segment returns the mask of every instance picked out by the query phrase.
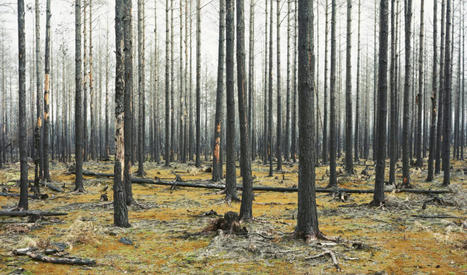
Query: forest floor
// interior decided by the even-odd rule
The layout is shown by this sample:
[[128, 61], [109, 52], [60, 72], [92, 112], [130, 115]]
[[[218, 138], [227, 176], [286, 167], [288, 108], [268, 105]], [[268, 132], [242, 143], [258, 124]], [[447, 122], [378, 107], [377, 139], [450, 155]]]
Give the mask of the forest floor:
[[[346, 197], [318, 192], [317, 199], [320, 230], [330, 238], [339, 238], [339, 242], [318, 240], [307, 243], [293, 238], [297, 209], [297, 193], [256, 192], [253, 207], [254, 221], [242, 224], [249, 233], [240, 235], [219, 232], [203, 233], [204, 229], [229, 210], [239, 212], [240, 202], [225, 203], [223, 194], [216, 190], [152, 185], [133, 184], [134, 197], [140, 205], [129, 206], [130, 228], [116, 228], [113, 223], [111, 178], [85, 177], [85, 194], [72, 193], [74, 174], [68, 174], [66, 165], [53, 162], [51, 166], [51, 181], [66, 190], [61, 194], [42, 187], [49, 196], [47, 200], [30, 200], [29, 209], [68, 212], [67, 216], [43, 218], [29, 224], [26, 218], [0, 218], [0, 273], [49, 274], [92, 274], [145, 273], [197, 274], [202, 273], [267, 273], [282, 274], [305, 273], [317, 274], [326, 273], [418, 273], [454, 274], [467, 272], [467, 196], [464, 171], [467, 162], [453, 161], [451, 193], [434, 196], [408, 193], [386, 193], [387, 207], [374, 208], [367, 205], [372, 199], [372, 194], [351, 194]], [[44, 248], [61, 244], [71, 256], [96, 260], [96, 266], [71, 266], [33, 261], [28, 256], [17, 256], [12, 253], [13, 249], [29, 247]], [[186, 165], [174, 163], [169, 169], [151, 162], [145, 164], [146, 178], [175, 179], [174, 172], [184, 180], [209, 180], [212, 175], [203, 168], [199, 169]], [[288, 187], [297, 186], [297, 165], [285, 163], [283, 171], [275, 173], [274, 177], [267, 177], [268, 167], [257, 161], [253, 163], [254, 185]], [[338, 181], [340, 188], [374, 189], [374, 168], [368, 161], [368, 167], [362, 163], [356, 165], [354, 175], [339, 174]], [[11, 164], [0, 171], [0, 186], [18, 194], [16, 183], [7, 182], [19, 179], [19, 164]], [[441, 189], [442, 175], [438, 175], [432, 183], [426, 183], [426, 167], [422, 170], [412, 169], [412, 183], [416, 189]], [[114, 170], [112, 162], [87, 162], [84, 170], [110, 173]], [[317, 167], [317, 186], [324, 187], [328, 184], [327, 167]], [[18, 197], [0, 197], [0, 206], [6, 210], [17, 205]], [[450, 218], [423, 218], [414, 215], [437, 216], [453, 216]], [[328, 250], [336, 257], [340, 270], [334, 265]], [[109, 202], [100, 201], [101, 194], [107, 194]], [[241, 178], [237, 175], [237, 184], [241, 186]], [[369, 175], [361, 175], [364, 168]], [[398, 180], [401, 171], [398, 167]], [[32, 168], [29, 172], [32, 180]]]

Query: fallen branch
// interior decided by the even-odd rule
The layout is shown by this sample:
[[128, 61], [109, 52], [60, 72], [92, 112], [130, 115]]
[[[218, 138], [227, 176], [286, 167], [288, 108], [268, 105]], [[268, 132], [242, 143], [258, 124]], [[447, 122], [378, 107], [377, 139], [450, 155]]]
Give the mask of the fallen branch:
[[34, 252], [32, 249], [28, 248], [24, 249], [18, 249], [13, 252], [15, 255], [22, 256], [28, 256], [32, 259], [38, 261], [49, 263], [59, 264], [76, 265], [89, 265], [91, 266], [96, 264], [95, 260], [79, 258], [75, 257], [53, 257], [38, 253]]
[[461, 219], [466, 219], [466, 217], [455, 216], [445, 215], [410, 215], [413, 217], [428, 219], [438, 219], [436, 218], [442, 219], [446, 218]]
[[337, 271], [341, 271], [340, 267], [338, 263], [337, 258], [334, 253], [330, 250], [326, 249], [324, 252], [310, 257], [305, 258], [305, 260], [317, 259], [318, 258], [322, 257], [326, 255], [329, 255], [333, 263], [336, 268]]
[[62, 212], [42, 211], [30, 210], [26, 210], [28, 211], [0, 211], [0, 217], [4, 216], [5, 217], [35, 217], [54, 216], [63, 216], [68, 214], [69, 213]]
[[47, 183], [46, 181], [45, 186], [47, 187], [53, 191], [58, 192], [63, 192], [63, 190], [59, 187], [51, 183]]
[[[222, 190], [225, 189], [225, 186], [216, 184], [195, 182], [167, 181], [155, 180], [143, 178], [131, 178], [132, 183], [145, 184], [149, 184], [167, 186], [188, 187], [197, 188], [214, 189], [218, 189]], [[370, 194], [374, 193], [374, 189], [341, 189], [321, 188], [317, 188], [314, 190], [318, 193], [338, 193], [340, 192], [362, 194]], [[434, 190], [412, 189], [399, 189], [397, 190], [385, 190], [386, 194], [394, 191], [398, 193], [432, 194], [436, 194], [453, 193], [449, 190]], [[297, 187], [280, 187], [258, 186], [253, 186], [253, 191], [285, 192], [297, 192]], [[113, 174], [105, 173], [98, 173], [87, 171], [82, 174], [87, 176], [106, 177], [113, 177]], [[242, 190], [242, 186], [237, 186], [237, 190]]]
[[[14, 193], [10, 193], [0, 192], [0, 196], [9, 197], [20, 197], [20, 194]], [[29, 198], [33, 199], [37, 198], [33, 195], [28, 195]]]

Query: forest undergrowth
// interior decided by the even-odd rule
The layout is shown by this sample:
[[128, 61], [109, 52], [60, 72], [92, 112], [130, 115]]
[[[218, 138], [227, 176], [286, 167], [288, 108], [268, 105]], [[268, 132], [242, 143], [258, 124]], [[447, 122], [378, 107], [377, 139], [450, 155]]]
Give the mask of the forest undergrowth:
[[[64, 164], [51, 162], [51, 181], [65, 192], [55, 192], [43, 186], [41, 192], [49, 194], [46, 200], [30, 200], [30, 209], [66, 212], [66, 216], [42, 218], [33, 222], [25, 218], [0, 218], [0, 273], [64, 274], [169, 273], [272, 273], [276, 274], [311, 273], [413, 273], [455, 274], [467, 271], [467, 200], [465, 180], [466, 161], [454, 161], [450, 189], [453, 193], [434, 195], [391, 192], [386, 194], [386, 205], [378, 208], [368, 206], [373, 194], [337, 194], [317, 193], [317, 199], [320, 229], [329, 240], [311, 240], [307, 243], [294, 239], [293, 233], [297, 214], [297, 193], [255, 192], [252, 221], [239, 224], [240, 232], [209, 230], [226, 212], [239, 210], [240, 202], [225, 203], [221, 190], [142, 184], [133, 184], [133, 193], [137, 203], [129, 207], [130, 228], [113, 227], [112, 178], [85, 177], [85, 194], [73, 193], [74, 176]], [[190, 165], [173, 163], [170, 168], [147, 162], [145, 166], [146, 178], [172, 180], [178, 175], [185, 181], [210, 180], [209, 164], [199, 168]], [[27, 247], [41, 249], [60, 248], [71, 256], [96, 260], [95, 266], [75, 266], [36, 262], [28, 257], [14, 255], [13, 250]], [[285, 163], [283, 171], [275, 172], [274, 177], [268, 177], [268, 168], [258, 161], [253, 164], [254, 185], [282, 187], [297, 186], [297, 164]], [[374, 170], [371, 162], [355, 164], [355, 175], [339, 173], [338, 182], [340, 188], [359, 189], [374, 189]], [[11, 164], [0, 171], [1, 192], [20, 193], [15, 181], [19, 178], [19, 164]], [[425, 182], [426, 170], [413, 169], [411, 174], [413, 187], [419, 189], [441, 189], [442, 175], [437, 175], [432, 183]], [[112, 162], [89, 162], [84, 165], [84, 170], [105, 173], [113, 173]], [[317, 187], [324, 187], [328, 184], [327, 166], [317, 167]], [[18, 197], [0, 196], [0, 205], [4, 210], [16, 207]], [[237, 168], [237, 185], [241, 185], [240, 173]], [[398, 167], [398, 180], [402, 173]]]

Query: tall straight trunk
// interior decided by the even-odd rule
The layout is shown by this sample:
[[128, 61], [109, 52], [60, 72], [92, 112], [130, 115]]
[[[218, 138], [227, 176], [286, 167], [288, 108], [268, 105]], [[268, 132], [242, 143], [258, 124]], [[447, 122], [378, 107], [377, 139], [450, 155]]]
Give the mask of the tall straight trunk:
[[90, 147], [91, 159], [96, 160], [96, 146], [97, 148], [96, 139], [96, 109], [95, 111], [96, 106], [95, 93], [94, 89], [93, 66], [93, 55], [92, 32], [92, 0], [89, 0], [89, 71], [88, 75], [89, 79], [90, 103], [90, 108], [91, 128]]
[[437, 87], [438, 83], [437, 82], [437, 46], [437, 8], [437, 1], [433, 1], [433, 47], [432, 80], [432, 85], [431, 108], [431, 116], [430, 133], [429, 137], [430, 141], [429, 146], [428, 173], [426, 181], [432, 181], [434, 172], [434, 158], [436, 142], [436, 110], [437, 104], [436, 106]]
[[83, 58], [83, 80], [82, 84], [83, 88], [83, 142], [83, 155], [84, 161], [88, 161], [88, 122], [87, 124], [88, 118], [88, 111], [87, 104], [88, 99], [87, 92], [87, 77], [88, 79], [87, 64], [88, 60], [87, 59], [87, 23], [86, 25], [87, 14], [86, 12], [88, 4], [87, 5], [87, 0], [83, 0]]
[[165, 80], [165, 166], [169, 167], [170, 163], [170, 104], [169, 99], [170, 89], [169, 72], [170, 74], [169, 51], [169, 0], [166, 0], [166, 36], [165, 43], [166, 47]]
[[[189, 91], [189, 142], [188, 146], [189, 158], [190, 161], [193, 161], [194, 144], [194, 140], [193, 117], [192, 89], [193, 85], [192, 70], [193, 66], [192, 65], [193, 60], [192, 59], [192, 51], [193, 53], [192, 46], [192, 21], [193, 16], [190, 16], [189, 31], [190, 35], [189, 36]], [[190, 9], [190, 15], [192, 11], [192, 5], [193, 1], [189, 1]], [[222, 161], [222, 149], [221, 151], [221, 163]]]
[[128, 218], [128, 212], [126, 202], [125, 190], [123, 182], [124, 178], [124, 171], [123, 166], [125, 165], [124, 158], [125, 145], [124, 144], [124, 103], [125, 83], [124, 79], [125, 75], [124, 60], [124, 54], [123, 50], [124, 46], [124, 23], [125, 13], [124, 0], [115, 0], [115, 23], [116, 51], [115, 49], [116, 57], [115, 98], [115, 105], [116, 130], [115, 134], [116, 148], [116, 155], [114, 166], [114, 186], [113, 184], [114, 199], [113, 203], [114, 209], [114, 225], [120, 227], [129, 227]]
[[277, 39], [276, 37], [277, 45], [277, 50], [276, 48], [277, 54], [277, 88], [277, 126], [276, 146], [277, 168], [278, 172], [282, 170], [282, 154], [281, 150], [282, 146], [282, 120], [281, 97], [281, 81], [280, 50], [280, 26], [281, 22], [280, 15], [280, 0], [276, 0], [277, 2], [276, 14], [277, 16], [276, 21], [277, 19]]
[[[461, 141], [460, 148], [461, 154], [460, 156], [461, 160], [464, 160], [464, 156], [465, 134], [465, 102], [465, 73], [463, 73], [462, 76], [462, 93], [461, 91], [462, 99], [462, 105], [461, 103], [462, 108], [461, 125], [461, 138], [460, 136]], [[462, 14], [462, 46], [462, 71], [465, 72], [465, 13], [464, 4], [463, 2], [462, 9], [463, 13]]]
[[322, 157], [322, 161], [325, 165], [328, 161], [328, 116], [328, 78], [327, 80], [328, 74], [328, 37], [329, 23], [328, 0], [326, 0], [325, 5], [325, 37], [324, 46], [325, 50], [324, 65], [324, 87], [323, 91], [324, 93], [323, 106], [324, 104], [323, 113], [323, 129], [322, 136], [323, 144]]
[[175, 91], [174, 86], [174, 79], [175, 81], [174, 72], [174, 0], [171, 0], [170, 13], [170, 31], [171, 29], [170, 36], [170, 103], [171, 107], [170, 120], [170, 150], [171, 148], [170, 155], [170, 160], [174, 162], [175, 144], [175, 122], [174, 118], [175, 114], [174, 95]]
[[361, 32], [360, 34], [361, 20], [360, 21], [361, 17], [360, 18], [361, 12], [361, 1], [359, 0], [358, 3], [358, 27], [357, 50], [357, 65], [356, 88], [356, 99], [355, 122], [354, 146], [355, 156], [355, 161], [359, 161], [359, 133], [360, 113], [359, 107], [360, 101], [360, 57], [361, 51], [360, 40]]
[[395, 184], [395, 171], [397, 159], [396, 144], [397, 140], [396, 129], [397, 126], [396, 121], [397, 112], [396, 111], [397, 99], [396, 95], [397, 93], [395, 65], [396, 59], [396, 40], [395, 17], [396, 11], [395, 0], [391, 0], [391, 52], [390, 77], [389, 75], [390, 83], [390, 116], [389, 139], [389, 155], [390, 159], [389, 176], [389, 184]]
[[452, 121], [451, 104], [451, 82], [452, 78], [451, 61], [451, 0], [447, 0], [446, 7], [446, 26], [445, 49], [444, 80], [444, 85], [443, 89], [444, 93], [443, 104], [444, 102], [443, 131], [443, 170], [444, 174], [443, 179], [443, 186], [448, 186], [450, 183], [450, 145], [451, 125]]
[[154, 46], [154, 76], [153, 74], [154, 80], [154, 84], [153, 107], [154, 108], [153, 115], [154, 139], [154, 158], [157, 163], [161, 162], [160, 161], [160, 138], [161, 136], [159, 114], [160, 107], [159, 94], [159, 63], [158, 44], [157, 21], [158, 17], [157, 16], [157, 0], [154, 0], [154, 34], [155, 39]]
[[185, 110], [183, 114], [184, 127], [183, 132], [184, 130], [183, 138], [184, 136], [183, 147], [183, 161], [186, 162], [188, 153], [189, 143], [189, 135], [188, 130], [189, 132], [188, 117], [188, 97], [189, 99], [188, 93], [191, 92], [188, 86], [189, 82], [188, 77], [188, 70], [189, 72], [188, 65], [188, 26], [189, 28], [188, 19], [189, 11], [188, 6], [191, 1], [185, 0], [185, 37], [184, 41], [185, 51], [185, 59], [184, 82], [184, 87], [185, 92], [184, 97], [184, 106]]
[[133, 35], [132, 18], [132, 0], [124, 0], [124, 15], [123, 19], [124, 39], [124, 61], [125, 69], [124, 90], [125, 88], [124, 97], [124, 170], [124, 177], [125, 199], [127, 205], [130, 205], [133, 200], [132, 191], [132, 185], [130, 177], [132, 146], [132, 138], [133, 116], [132, 109], [133, 71], [133, 44], [132, 39]]
[[298, 12], [299, 36], [298, 47], [299, 51], [298, 61], [299, 109], [299, 144], [300, 148], [299, 163], [298, 204], [297, 225], [295, 232], [296, 236], [306, 240], [316, 238], [321, 236], [318, 226], [318, 219], [316, 206], [315, 183], [315, 165], [316, 157], [314, 148], [315, 134], [314, 99], [314, 79], [313, 26], [313, 10], [311, 1], [303, 0], [299, 0]]
[[[106, 36], [106, 50], [105, 55], [106, 53], [105, 62], [105, 102], [108, 103], [110, 99], [109, 96], [109, 30], [108, 25], [107, 23]], [[109, 104], [105, 104], [105, 150], [104, 159], [109, 159], [110, 157], [110, 136], [109, 129], [110, 131], [109, 112]]]
[[441, 5], [441, 18], [440, 16], [441, 24], [441, 29], [440, 52], [440, 57], [439, 78], [440, 76], [438, 91], [438, 113], [436, 142], [435, 161], [435, 174], [439, 174], [441, 170], [441, 160], [442, 144], [441, 144], [443, 132], [443, 110], [444, 106], [443, 101], [444, 82], [445, 78], [444, 74], [444, 70], [445, 56], [444, 58], [445, 50], [445, 17], [445, 13], [446, 9], [445, 0], [442, 0]]
[[388, 0], [381, 0], [380, 3], [379, 53], [378, 70], [378, 104], [377, 108], [378, 112], [378, 118], [376, 134], [377, 134], [376, 166], [375, 187], [373, 199], [373, 205], [380, 206], [384, 201], [384, 178], [385, 168], [386, 146], [386, 128], [387, 106], [387, 74], [388, 52], [388, 14], [389, 10], [388, 5]]
[[290, 40], [291, 18], [290, 14], [291, 12], [291, 1], [287, 0], [287, 63], [286, 94], [286, 126], [285, 131], [284, 150], [285, 150], [284, 154], [286, 161], [289, 161], [290, 133], [290, 77]]
[[144, 0], [138, 0], [138, 83], [139, 105], [138, 142], [138, 169], [137, 173], [139, 177], [144, 175], [145, 144], [145, 47], [144, 12]]
[[235, 111], [234, 88], [234, 0], [226, 0], [226, 102], [227, 110], [226, 133], [226, 188], [225, 192], [227, 201], [229, 201], [236, 198], [236, 177], [235, 154]]
[[351, 11], [352, 7], [352, 0], [347, 0], [347, 25], [346, 58], [346, 105], [345, 112], [346, 110], [346, 115], [345, 148], [345, 169], [349, 174], [353, 174], [353, 168], [352, 145], [352, 90], [351, 57], [351, 45], [352, 35], [351, 27], [352, 15]]
[[291, 153], [293, 162], [297, 161], [296, 160], [296, 156], [297, 148], [296, 144], [297, 140], [296, 134], [297, 122], [297, 74], [297, 45], [298, 23], [297, 16], [298, 12], [297, 7], [297, 1], [299, 0], [294, 0], [295, 9], [294, 10], [294, 47], [293, 60], [294, 58], [293, 65], [293, 93], [292, 116], [291, 143]]
[[28, 186], [27, 149], [26, 108], [26, 57], [25, 34], [25, 17], [24, 0], [18, 0], [17, 4], [18, 12], [18, 71], [19, 79], [18, 86], [19, 90], [18, 95], [19, 110], [18, 115], [18, 136], [20, 159], [20, 198], [18, 208], [22, 210], [28, 210]]
[[420, 23], [419, 46], [419, 57], [418, 63], [419, 67], [418, 80], [418, 94], [416, 97], [417, 108], [418, 114], [417, 119], [415, 147], [416, 162], [416, 166], [421, 167], [423, 166], [422, 149], [422, 116], [423, 112], [422, 107], [422, 101], [424, 100], [423, 93], [423, 61], [424, 55], [423, 51], [424, 43], [424, 0], [421, 0]]
[[222, 177], [222, 163], [220, 159], [221, 143], [222, 133], [223, 123], [222, 123], [224, 114], [223, 113], [224, 80], [224, 42], [225, 36], [224, 32], [225, 26], [225, 0], [220, 0], [219, 5], [219, 33], [218, 56], [217, 86], [216, 97], [216, 107], [215, 118], [214, 137], [213, 162], [212, 177], [213, 181], [219, 181]]
[[269, 91], [268, 98], [268, 147], [269, 169], [269, 176], [271, 177], [273, 176], [272, 155], [272, 117], [272, 93], [273, 95], [272, 86], [272, 79], [273, 79], [272, 75], [273, 63], [272, 64], [273, 55], [272, 51], [273, 43], [272, 39], [273, 35], [273, 5], [272, 0], [270, 2], [270, 12], [269, 45], [269, 70], [268, 72], [269, 76], [268, 85], [269, 85], [268, 90]]
[[254, 60], [255, 54], [254, 49], [255, 43], [254, 39], [255, 15], [255, 1], [250, 1], [250, 6], [249, 29], [249, 54], [248, 87], [248, 123], [251, 137], [250, 141], [251, 145], [251, 159], [254, 160], [256, 156], [256, 137], [255, 130], [256, 132], [255, 107], [255, 83]]
[[405, 15], [405, 69], [404, 92], [403, 114], [402, 145], [402, 158], [403, 170], [402, 168], [403, 176], [403, 186], [410, 186], [409, 148], [410, 145], [409, 140], [410, 114], [410, 94], [410, 90], [411, 60], [411, 31], [412, 9], [412, 0], [407, 0], [404, 7]]
[[245, 43], [244, 4], [244, 0], [237, 0], [236, 15], [237, 13], [236, 27], [236, 38], [237, 75], [238, 108], [239, 115], [240, 137], [241, 156], [240, 162], [242, 173], [243, 187], [241, 204], [239, 216], [243, 220], [249, 220], [253, 217], [252, 212], [253, 191], [252, 188], [251, 162], [249, 136], [249, 127], [247, 117], [247, 109], [246, 107], [247, 99], [245, 63]]
[[82, 64], [81, 55], [81, 0], [75, 0], [75, 163], [76, 161], [75, 167], [76, 171], [75, 182], [75, 191], [84, 192], [82, 171], [84, 151], [83, 140], [84, 135], [83, 130], [83, 125], [82, 108], [83, 104], [82, 97], [82, 75], [81, 68]]
[[201, 162], [200, 155], [201, 127], [200, 121], [201, 115], [200, 105], [201, 81], [200, 77], [201, 75], [201, 48], [200, 50], [201, 44], [201, 14], [200, 16], [201, 11], [200, 0], [197, 0], [197, 19], [196, 25], [197, 23], [196, 40], [196, 98], [196, 166], [200, 168]]
[[268, 71], [268, 0], [265, 0], [265, 37], [264, 42], [265, 40], [264, 51], [264, 87], [263, 110], [263, 132], [262, 145], [263, 157], [263, 164], [266, 165], [268, 160], [268, 149], [269, 151], [268, 142], [268, 103], [267, 99], [268, 93], [268, 76], [269, 78]]
[[50, 123], [49, 114], [50, 104], [49, 100], [50, 90], [50, 19], [51, 15], [50, 8], [50, 0], [47, 0], [46, 9], [46, 27], [45, 50], [45, 64], [44, 87], [44, 111], [43, 148], [43, 161], [44, 179], [50, 181], [49, 164], [49, 131]]
[[183, 62], [183, 4], [180, 0], [179, 7], [179, 65], [179, 97], [180, 95], [179, 102], [179, 133], [178, 137], [179, 141], [179, 151], [178, 160], [182, 162], [186, 162], [184, 148], [183, 143], [184, 145], [184, 121], [183, 117], [184, 111], [183, 109], [184, 105], [184, 85]]
[[[41, 115], [41, 99], [40, 97], [41, 91], [40, 56], [40, 13], [39, 0], [35, 0], [35, 57], [36, 85], [36, 120], [34, 130], [34, 143], [33, 156], [35, 165], [34, 190], [36, 196], [40, 194], [40, 189], [39, 185], [40, 181], [40, 162], [42, 158], [42, 151], [40, 150], [41, 132], [42, 132], [41, 128], [42, 124]], [[3, 72], [2, 80], [5, 81], [5, 76]], [[4, 68], [5, 67], [2, 61], [3, 66], [1, 67]]]
[[336, 126], [337, 122], [336, 117], [336, 7], [336, 0], [331, 0], [331, 53], [330, 76], [330, 131], [329, 136], [330, 140], [329, 144], [330, 170], [329, 187], [333, 187], [337, 186], [336, 163], [336, 149], [337, 145], [336, 134]]

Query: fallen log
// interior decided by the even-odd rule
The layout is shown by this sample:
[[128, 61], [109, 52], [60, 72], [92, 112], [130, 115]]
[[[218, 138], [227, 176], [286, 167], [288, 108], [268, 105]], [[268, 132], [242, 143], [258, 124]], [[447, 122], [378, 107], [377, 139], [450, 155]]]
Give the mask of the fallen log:
[[49, 263], [59, 264], [76, 265], [87, 265], [92, 266], [96, 264], [96, 261], [91, 259], [87, 259], [74, 257], [55, 257], [49, 256], [35, 252], [33, 249], [27, 248], [25, 249], [18, 249], [13, 251], [14, 254], [20, 256], [28, 256], [32, 259], [38, 261]]
[[0, 218], [1, 216], [12, 217], [35, 217], [54, 216], [63, 216], [69, 214], [64, 212], [43, 211], [32, 210], [28, 210], [26, 211], [0, 211]]
[[[155, 180], [144, 178], [131, 178], [132, 183], [159, 185], [166, 186], [189, 187], [195, 188], [216, 189], [225, 189], [225, 186], [223, 185], [208, 183], [191, 182], [181, 181], [167, 181]], [[341, 192], [359, 194], [371, 194], [375, 191], [372, 189], [345, 189], [321, 188], [317, 188], [314, 190], [318, 193], [337, 193]], [[449, 190], [435, 190], [413, 189], [392, 189], [383, 191], [387, 193], [393, 192], [400, 193], [431, 194], [436, 194], [453, 193]], [[285, 192], [297, 192], [297, 187], [281, 187], [259, 186], [253, 186], [253, 191]], [[89, 176], [106, 177], [113, 177], [113, 174], [107, 173], [98, 173], [87, 171], [82, 174]], [[237, 190], [242, 190], [242, 186], [237, 186]]]
[[428, 219], [443, 219], [447, 218], [447, 219], [451, 218], [456, 219], [466, 219], [466, 217], [455, 216], [445, 215], [412, 215], [410, 216], [419, 218]]
[[47, 187], [53, 191], [58, 192], [63, 192], [63, 190], [59, 187], [51, 183], [47, 183], [46, 181], [45, 186]]
[[[0, 192], [0, 196], [9, 197], [19, 197], [20, 195], [21, 194], [14, 193], [10, 193]], [[37, 198], [33, 195], [30, 195], [29, 193], [28, 197], [32, 199], [36, 199]]]

